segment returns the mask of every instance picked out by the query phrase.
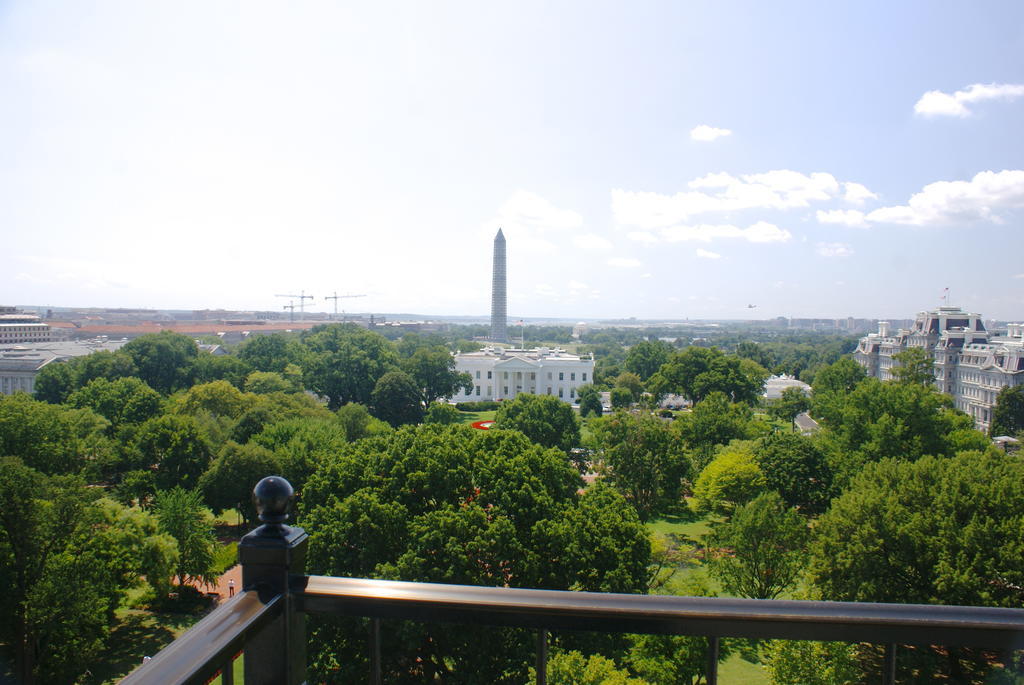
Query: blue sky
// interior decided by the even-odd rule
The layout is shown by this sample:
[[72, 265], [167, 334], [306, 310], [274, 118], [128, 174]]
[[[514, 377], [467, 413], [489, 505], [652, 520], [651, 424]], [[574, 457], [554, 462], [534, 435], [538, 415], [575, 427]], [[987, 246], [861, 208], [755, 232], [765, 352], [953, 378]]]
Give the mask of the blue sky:
[[1024, 320], [1024, 3], [1012, 2], [277, 3], [178, 2], [0, 3], [0, 303], [178, 308], [278, 309], [286, 302], [273, 295], [305, 290], [325, 312], [329, 292], [366, 293], [348, 309], [448, 314], [488, 313], [491, 239], [500, 225], [508, 238], [509, 316], [706, 318], [875, 316], [903, 318], [937, 304], [948, 286], [952, 302], [1000, 319]]

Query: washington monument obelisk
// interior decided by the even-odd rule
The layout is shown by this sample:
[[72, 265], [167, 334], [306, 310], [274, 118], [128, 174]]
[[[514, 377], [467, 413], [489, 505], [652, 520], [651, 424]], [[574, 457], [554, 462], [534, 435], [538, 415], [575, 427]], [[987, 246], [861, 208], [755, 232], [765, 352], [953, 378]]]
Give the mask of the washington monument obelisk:
[[500, 227], [494, 239], [492, 275], [492, 295], [490, 340], [497, 342], [508, 342], [507, 323], [506, 259], [506, 242]]

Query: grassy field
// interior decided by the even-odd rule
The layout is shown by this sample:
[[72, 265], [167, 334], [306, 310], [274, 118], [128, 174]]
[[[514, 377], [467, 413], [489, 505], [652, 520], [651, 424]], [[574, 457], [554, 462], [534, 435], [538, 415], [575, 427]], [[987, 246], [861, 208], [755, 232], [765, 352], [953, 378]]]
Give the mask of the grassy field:
[[471, 424], [478, 421], [494, 420], [497, 411], [493, 411], [470, 412], [460, 412], [461, 424]]
[[[718, 520], [713, 517], [700, 517], [694, 514], [684, 513], [676, 516], [667, 516], [648, 522], [647, 526], [654, 534], [670, 540], [678, 545], [702, 546], [701, 538], [710, 531], [712, 524]], [[751, 661], [749, 656], [737, 651], [719, 665], [719, 683], [726, 685], [738, 684], [767, 685], [769, 681], [766, 673], [760, 665]], [[728, 596], [714, 579], [710, 577], [698, 558], [681, 564], [670, 580], [658, 591], [662, 594], [684, 594], [687, 586], [694, 580], [698, 580], [719, 596]]]

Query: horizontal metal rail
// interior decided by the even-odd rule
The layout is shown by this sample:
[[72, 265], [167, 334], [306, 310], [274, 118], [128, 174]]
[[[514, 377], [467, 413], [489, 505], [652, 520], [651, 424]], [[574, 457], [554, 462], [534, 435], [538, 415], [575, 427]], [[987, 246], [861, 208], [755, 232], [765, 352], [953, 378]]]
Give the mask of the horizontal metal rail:
[[283, 598], [276, 595], [265, 604], [261, 602], [256, 592], [241, 592], [216, 609], [121, 681], [121, 685], [176, 684], [187, 685], [207, 683], [219, 670], [232, 668], [232, 657], [244, 648], [245, 643], [282, 612]]
[[311, 613], [528, 627], [625, 633], [652, 633], [774, 639], [966, 646], [1000, 649], [1024, 649], [1024, 609], [927, 605], [741, 599], [638, 595], [501, 588], [310, 576], [294, 584], [298, 610]]

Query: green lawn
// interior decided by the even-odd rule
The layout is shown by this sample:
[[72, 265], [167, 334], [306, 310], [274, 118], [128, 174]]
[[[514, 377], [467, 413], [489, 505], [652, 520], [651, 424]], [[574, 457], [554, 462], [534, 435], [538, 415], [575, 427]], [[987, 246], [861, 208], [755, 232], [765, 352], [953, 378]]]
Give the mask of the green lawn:
[[478, 421], [493, 420], [495, 419], [496, 411], [492, 410], [493, 411], [469, 412], [460, 412], [461, 424], [471, 424]]

